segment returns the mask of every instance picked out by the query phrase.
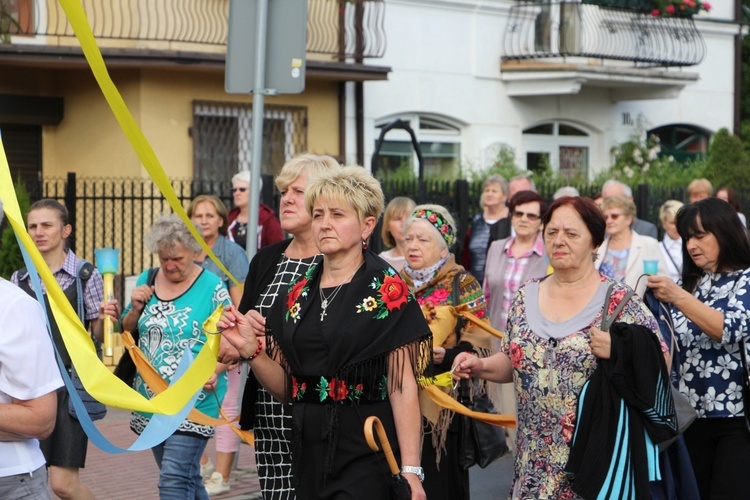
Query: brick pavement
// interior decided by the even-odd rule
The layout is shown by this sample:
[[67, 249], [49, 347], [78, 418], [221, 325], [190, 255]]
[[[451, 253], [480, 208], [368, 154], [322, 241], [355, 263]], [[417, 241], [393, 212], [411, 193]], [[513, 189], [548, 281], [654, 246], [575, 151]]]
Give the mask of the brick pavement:
[[[122, 500], [136, 498], [140, 500], [158, 499], [158, 469], [150, 450], [120, 454], [108, 454], [89, 443], [86, 466], [81, 472], [81, 479], [92, 491], [99, 500]], [[230, 492], [212, 497], [218, 500], [253, 500], [262, 498], [256, 471], [253, 448], [243, 444], [240, 448], [237, 468], [233, 471]], [[129, 412], [109, 407], [107, 416], [96, 424], [105, 436], [117, 446], [128, 447], [137, 437], [129, 428]], [[207, 448], [215, 463], [215, 439], [210, 439]]]

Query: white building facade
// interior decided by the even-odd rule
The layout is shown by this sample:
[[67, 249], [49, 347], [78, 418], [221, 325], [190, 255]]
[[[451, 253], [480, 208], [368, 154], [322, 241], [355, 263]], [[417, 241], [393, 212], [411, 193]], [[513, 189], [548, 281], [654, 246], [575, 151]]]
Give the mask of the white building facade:
[[[603, 8], [597, 0], [546, 0], [542, 2], [520, 2], [512, 0], [388, 0], [385, 19], [388, 48], [379, 63], [392, 68], [387, 82], [367, 82], [364, 88], [365, 159], [369, 165], [381, 127], [398, 118], [409, 122], [422, 146], [426, 175], [450, 176], [460, 164], [477, 169], [492, 163], [502, 145], [514, 149], [519, 167], [533, 170], [548, 162], [552, 169], [589, 178], [612, 165], [611, 149], [634, 134], [639, 118], [647, 131], [658, 132], [666, 148], [689, 155], [705, 151], [709, 137], [720, 128], [733, 129], [735, 102], [735, 39], [741, 27], [733, 21], [734, 2], [716, 2], [711, 11], [688, 19], [648, 15], [630, 10]], [[400, 129], [388, 132], [377, 168], [394, 168], [413, 154], [408, 134]], [[353, 109], [347, 112], [350, 131], [354, 126]], [[347, 151], [355, 151], [353, 144], [347, 144]]]

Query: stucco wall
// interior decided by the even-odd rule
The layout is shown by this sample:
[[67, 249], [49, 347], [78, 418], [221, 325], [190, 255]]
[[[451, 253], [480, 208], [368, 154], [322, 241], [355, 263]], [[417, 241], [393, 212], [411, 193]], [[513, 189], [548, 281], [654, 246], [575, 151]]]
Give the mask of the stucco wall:
[[[579, 93], [553, 96], [510, 97], [500, 67], [503, 54], [503, 38], [509, 19], [509, 8], [515, 3], [509, 0], [391, 0], [386, 11], [387, 52], [379, 63], [393, 68], [388, 82], [370, 82], [365, 84], [366, 158], [370, 159], [379, 130], [375, 126], [383, 117], [414, 113], [435, 113], [466, 124], [462, 129], [462, 161], [481, 166], [488, 147], [499, 142], [514, 147], [518, 159], [525, 158], [522, 129], [546, 121], [562, 121], [577, 124], [592, 132], [588, 171], [592, 175], [610, 165], [610, 148], [627, 139], [635, 126], [623, 122], [623, 113], [628, 113], [634, 122], [642, 114], [649, 129], [668, 124], [686, 123], [715, 131], [722, 127], [732, 128], [733, 106], [733, 36], [738, 26], [727, 23], [706, 21], [707, 18], [728, 18], [731, 14], [723, 5], [710, 15], [702, 14], [696, 22], [706, 42], [707, 53], [702, 63], [696, 66], [669, 70], [699, 74], [697, 82], [689, 84], [675, 98], [622, 101], [617, 88], [585, 85]], [[350, 109], [347, 123], [352, 123]]]
[[[36, 80], [48, 82], [37, 89], [39, 93], [64, 97], [64, 117], [59, 126], [46, 126], [43, 132], [43, 172], [45, 176], [62, 176], [72, 170], [81, 176], [98, 176], [127, 177], [148, 175], [115, 119], [88, 69], [40, 71]], [[150, 143], [168, 176], [173, 177], [192, 177], [193, 147], [189, 129], [192, 124], [192, 101], [197, 100], [252, 102], [249, 96], [229, 95], [224, 92], [224, 75], [219, 72], [183, 71], [146, 68], [142, 69], [116, 69], [111, 71], [112, 78], [132, 114]], [[266, 105], [278, 104], [308, 106], [308, 150], [319, 153], [338, 154], [338, 117], [337, 84], [328, 82], [309, 82], [306, 91], [299, 95], [270, 96], [266, 98]], [[26, 94], [32, 93], [29, 88], [20, 84], [8, 90]]]

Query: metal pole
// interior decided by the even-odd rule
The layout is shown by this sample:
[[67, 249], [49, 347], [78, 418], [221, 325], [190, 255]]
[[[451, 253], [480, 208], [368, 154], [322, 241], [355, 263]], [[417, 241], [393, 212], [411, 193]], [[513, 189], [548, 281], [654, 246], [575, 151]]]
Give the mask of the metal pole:
[[253, 258], [257, 250], [258, 239], [257, 235], [260, 197], [259, 189], [262, 155], [264, 113], [266, 49], [268, 6], [268, 0], [257, 0], [256, 35], [256, 46], [252, 110], [252, 144], [250, 172], [250, 183], [246, 249], [249, 261]]

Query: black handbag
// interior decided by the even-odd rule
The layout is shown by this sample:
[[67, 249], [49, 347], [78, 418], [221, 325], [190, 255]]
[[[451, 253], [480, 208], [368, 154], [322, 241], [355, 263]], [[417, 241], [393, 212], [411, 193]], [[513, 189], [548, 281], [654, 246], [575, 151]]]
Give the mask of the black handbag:
[[[82, 401], [91, 420], [94, 421], [102, 419], [106, 416], [107, 410], [106, 406], [95, 399], [86, 391], [75, 369], [72, 367], [70, 374], [71, 380], [79, 396]], [[69, 399], [68, 410], [70, 415], [74, 418], [78, 419], [77, 413], [73, 404]]]
[[[75, 368], [71, 366], [69, 373], [72, 383], [75, 388], [78, 395], [82, 401], [91, 420], [94, 421], [102, 419], [106, 416], [107, 411], [107, 407], [91, 396], [86, 390]], [[93, 271], [93, 265], [86, 261], [80, 261], [76, 278], [77, 308], [77, 314], [82, 321], [85, 321], [84, 288]], [[68, 399], [68, 412], [73, 418], [78, 419], [77, 413], [72, 401]], [[102, 353], [101, 344], [92, 335], [92, 339], [98, 356], [101, 361]]]
[[[485, 468], [491, 463], [508, 452], [504, 429], [460, 414], [460, 425], [459, 448], [460, 452], [458, 462], [463, 469], [467, 469], [475, 465]], [[459, 385], [458, 401], [469, 409], [479, 412], [488, 413], [494, 413], [494, 407], [487, 393], [475, 394], [474, 398], [471, 398], [471, 386], [473, 382], [469, 379], [462, 379]], [[452, 303], [455, 307], [460, 304], [459, 291], [461, 276], [466, 273], [459, 272], [453, 278]], [[465, 319], [459, 317], [456, 327], [457, 341], [464, 325]]]
[[[136, 366], [129, 352], [128, 353], [126, 348], [112, 373], [129, 386], [132, 386], [134, 381], [135, 375], [137, 371]], [[159, 267], [149, 268], [146, 285], [153, 287]], [[140, 335], [137, 328], [130, 332], [137, 347]]]
[[[483, 469], [508, 452], [504, 429], [498, 426], [486, 423], [460, 414], [461, 424], [459, 442], [459, 464], [464, 470], [476, 465]], [[472, 380], [462, 379], [460, 385], [458, 401], [471, 410], [486, 413], [494, 413], [494, 407], [487, 393], [477, 394], [472, 400], [470, 396]]]
[[[670, 381], [670, 387], [676, 415], [678, 431], [678, 435], [667, 441], [658, 444], [660, 452], [665, 450], [678, 439], [693, 422], [697, 417], [697, 413], [687, 397]], [[670, 359], [673, 366], [674, 363], [674, 350], [677, 345], [670, 311], [666, 309], [662, 302], [657, 300], [652, 291], [648, 291], [644, 296], [644, 301], [656, 318], [663, 338], [670, 343]], [[670, 365], [667, 370], [670, 374], [674, 371]]]

